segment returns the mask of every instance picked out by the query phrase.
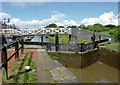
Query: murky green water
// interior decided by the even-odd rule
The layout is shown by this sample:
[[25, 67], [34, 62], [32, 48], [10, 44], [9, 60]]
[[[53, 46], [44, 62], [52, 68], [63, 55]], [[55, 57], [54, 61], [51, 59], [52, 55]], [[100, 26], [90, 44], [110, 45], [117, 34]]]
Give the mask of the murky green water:
[[83, 83], [117, 83], [118, 81], [118, 70], [108, 65], [98, 62], [96, 62], [96, 63], [89, 66], [83, 69], [77, 68], [67, 68]]

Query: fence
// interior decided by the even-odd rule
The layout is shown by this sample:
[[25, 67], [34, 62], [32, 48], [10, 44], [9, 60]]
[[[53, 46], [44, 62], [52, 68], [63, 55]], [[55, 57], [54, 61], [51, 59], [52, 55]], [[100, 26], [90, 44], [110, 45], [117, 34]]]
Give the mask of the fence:
[[[73, 52], [77, 51], [78, 52], [82, 52], [90, 50], [94, 48], [93, 45], [92, 41], [91, 43], [86, 43], [88, 44], [83, 43], [69, 44], [65, 44], [59, 43], [59, 50], [57, 51], [64, 52], [66, 51], [67, 52]], [[53, 45], [47, 45], [46, 48], [47, 50], [52, 51], [56, 51], [55, 47], [57, 46]]]
[[81, 43], [71, 44], [67, 43], [69, 44], [57, 43], [56, 45], [56, 43], [42, 42], [35, 42], [25, 41], [24, 44], [33, 45], [39, 45], [46, 46], [46, 50], [53, 51], [60, 51], [60, 52], [64, 51], [68, 52], [66, 51], [72, 52], [79, 51], [77, 52], [82, 52], [90, 50], [95, 48], [98, 47], [98, 43], [103, 43], [101, 42], [109, 41], [109, 39], [101, 39], [103, 40], [98, 40], [94, 42], [86, 43]]
[[[71, 44], [67, 44], [59, 43], [58, 48], [60, 49], [57, 51], [62, 51], [60, 52], [64, 51], [75, 52], [76, 51], [81, 52], [88, 51], [97, 47], [98, 47], [98, 43], [103, 43], [101, 42], [109, 41], [109, 39], [101, 39], [103, 40], [98, 40], [94, 42], [86, 43], [81, 43]], [[58, 45], [52, 44], [46, 44], [46, 49], [52, 51], [56, 51], [56, 46]]]
[[[10, 44], [11, 43], [2, 45], [1, 50], [0, 48], [1, 52], [1, 64], [0, 69], [4, 68], [5, 70], [6, 75], [5, 73], [5, 75], [8, 80], [8, 64], [7, 64], [11, 58], [15, 55], [15, 60], [18, 60], [19, 58], [19, 51], [21, 48], [21, 52], [23, 55], [24, 47], [24, 43], [23, 39], [20, 39], [15, 41]], [[7, 56], [7, 48], [9, 47], [13, 46], [12, 47], [14, 46], [15, 47], [15, 51], [11, 56], [10, 55], [8, 59]], [[19, 44], [21, 44], [21, 47], [19, 47]]]

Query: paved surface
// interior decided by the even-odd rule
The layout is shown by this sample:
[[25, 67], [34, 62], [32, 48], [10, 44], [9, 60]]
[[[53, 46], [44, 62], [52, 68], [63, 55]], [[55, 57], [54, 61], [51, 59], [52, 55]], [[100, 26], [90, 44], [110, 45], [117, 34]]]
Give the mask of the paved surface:
[[[52, 60], [48, 54], [45, 49], [43, 49], [39, 46], [38, 45], [37, 49], [31, 50], [26, 50], [25, 53], [31, 53], [32, 51], [33, 55], [33, 61], [35, 62], [36, 66], [37, 79], [37, 83], [80, 83], [80, 81], [66, 68], [60, 63], [56, 60]], [[29, 48], [37, 48], [33, 46], [31, 46], [33, 47], [29, 46]], [[1, 79], [0, 82], [1, 84]]]
[[56, 60], [52, 60], [47, 53], [46, 50], [42, 49], [39, 49], [38, 52], [38, 56], [35, 56], [33, 59], [37, 67], [37, 71], [36, 69], [38, 79], [37, 82], [38, 83], [80, 83], [80, 81], [66, 68], [60, 63]]
[[51, 77], [49, 73], [49, 71], [47, 71], [43, 70], [42, 66], [42, 62], [44, 59], [42, 53], [42, 51], [46, 51], [44, 50], [38, 50], [38, 55], [37, 56], [33, 56], [33, 61], [35, 62], [37, 69], [36, 68], [37, 76], [37, 83], [51, 83], [52, 78]]
[[42, 47], [39, 45], [25, 45], [24, 48], [36, 48], [40, 49]]

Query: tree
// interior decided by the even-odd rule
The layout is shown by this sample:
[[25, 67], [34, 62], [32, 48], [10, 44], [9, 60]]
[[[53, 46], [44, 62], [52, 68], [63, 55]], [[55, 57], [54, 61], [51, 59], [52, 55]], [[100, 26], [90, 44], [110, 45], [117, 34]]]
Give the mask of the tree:
[[103, 27], [103, 25], [99, 23], [92, 25], [98, 27]]
[[112, 29], [116, 27], [117, 26], [113, 25], [109, 24], [110, 25], [106, 25], [103, 27], [109, 27], [107, 28]]
[[53, 23], [51, 24], [50, 24], [44, 28], [56, 28], [57, 26], [57, 25]]
[[13, 27], [16, 27], [15, 24], [12, 24]]
[[85, 25], [83, 24], [79, 26], [78, 27], [78, 28], [86, 30], [87, 29]]
[[64, 26], [58, 26], [58, 28], [64, 28]]
[[93, 26], [88, 25], [87, 28], [88, 30], [96, 32], [100, 32], [109, 30], [106, 26], [105, 28], [102, 24], [96, 23], [98, 24], [94, 24]]
[[115, 29], [110, 31], [109, 33], [110, 35], [114, 35], [115, 39], [115, 41], [120, 41], [120, 27], [118, 25]]

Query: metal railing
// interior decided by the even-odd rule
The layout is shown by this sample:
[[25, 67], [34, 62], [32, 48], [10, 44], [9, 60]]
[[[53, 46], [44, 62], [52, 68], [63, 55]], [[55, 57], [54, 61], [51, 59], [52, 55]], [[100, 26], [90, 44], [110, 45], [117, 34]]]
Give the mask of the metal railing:
[[68, 35], [66, 34], [70, 35], [71, 33], [71, 28], [41, 28], [39, 29], [19, 29], [21, 30], [15, 29], [0, 29], [0, 33], [1, 32], [5, 34], [9, 34], [20, 35], [37, 35], [44, 34], [42, 35], [47, 34], [49, 34], [47, 35], [52, 34], [59, 34], [63, 35], [61, 34]]

